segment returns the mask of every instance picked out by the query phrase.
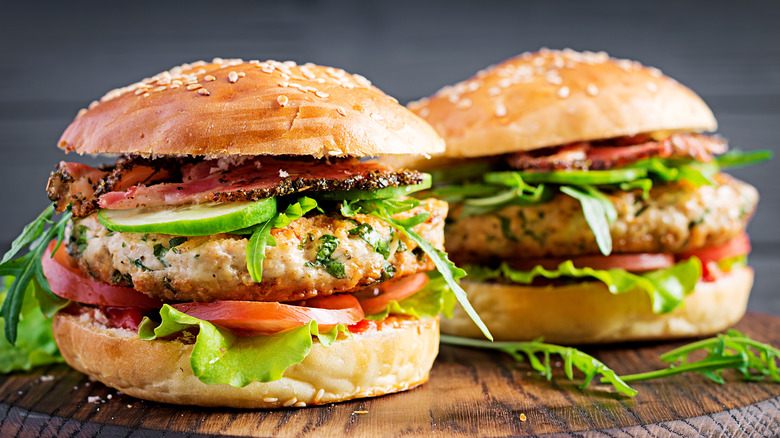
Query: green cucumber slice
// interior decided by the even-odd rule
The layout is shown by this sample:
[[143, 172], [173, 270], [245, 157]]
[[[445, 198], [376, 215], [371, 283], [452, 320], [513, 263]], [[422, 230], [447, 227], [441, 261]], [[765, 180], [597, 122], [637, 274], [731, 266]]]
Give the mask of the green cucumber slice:
[[420, 184], [401, 186], [388, 187], [380, 189], [366, 190], [345, 190], [327, 191], [312, 193], [312, 196], [327, 200], [361, 200], [382, 199], [403, 197], [415, 192], [431, 188], [432, 179], [430, 174], [423, 173], [423, 180]]
[[542, 172], [492, 172], [485, 174], [484, 180], [489, 183], [511, 185], [514, 181], [511, 175], [515, 173], [525, 182], [534, 184], [539, 183], [565, 184], [568, 185], [590, 185], [613, 184], [631, 181], [647, 176], [647, 170], [640, 168], [621, 168], [623, 169], [580, 171], [581, 170], [564, 171]]
[[276, 198], [268, 198], [257, 201], [251, 202], [211, 203], [198, 204], [117, 210], [100, 209], [98, 215], [99, 222], [112, 231], [139, 233], [156, 233], [187, 236], [196, 236], [216, 234], [245, 228], [269, 220], [277, 213]]

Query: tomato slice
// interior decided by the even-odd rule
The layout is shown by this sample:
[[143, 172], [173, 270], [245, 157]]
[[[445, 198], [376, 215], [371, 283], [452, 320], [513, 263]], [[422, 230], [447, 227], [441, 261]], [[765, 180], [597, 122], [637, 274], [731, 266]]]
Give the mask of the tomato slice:
[[424, 273], [418, 273], [412, 275], [387, 281], [360, 291], [355, 294], [365, 314], [370, 315], [382, 312], [386, 309], [391, 301], [399, 301], [412, 295], [419, 291], [427, 284], [429, 277]]
[[644, 272], [662, 269], [670, 267], [675, 264], [675, 257], [671, 254], [657, 253], [641, 253], [637, 254], [615, 254], [608, 256], [599, 255], [581, 256], [570, 258], [552, 258], [524, 260], [511, 262], [514, 269], [529, 270], [539, 265], [549, 270], [556, 270], [559, 264], [567, 260], [571, 260], [576, 268], [581, 268], [588, 267], [598, 270], [621, 269], [631, 272]]
[[721, 245], [687, 251], [678, 255], [679, 259], [683, 260], [694, 256], [700, 259], [702, 263], [702, 279], [709, 282], [714, 281], [723, 276], [724, 274], [719, 265], [718, 262], [725, 259], [749, 254], [751, 250], [751, 245], [747, 234], [744, 233], [739, 236]]
[[62, 244], [52, 259], [51, 254], [57, 242], [52, 241], [45, 251], [41, 261], [44, 274], [49, 282], [50, 288], [54, 294], [63, 298], [85, 304], [105, 306], [121, 307], [158, 308], [163, 304], [159, 300], [152, 298], [129, 287], [117, 286], [101, 282], [83, 275], [74, 265], [71, 259], [67, 254]]
[[351, 295], [333, 295], [308, 300], [304, 303], [320, 307], [301, 306], [274, 302], [237, 301], [217, 301], [210, 303], [189, 303], [173, 304], [174, 308], [189, 315], [238, 332], [243, 335], [272, 334], [302, 326], [313, 320], [317, 321], [320, 333], [327, 332], [339, 324], [352, 325], [363, 319], [364, 313], [357, 299]]

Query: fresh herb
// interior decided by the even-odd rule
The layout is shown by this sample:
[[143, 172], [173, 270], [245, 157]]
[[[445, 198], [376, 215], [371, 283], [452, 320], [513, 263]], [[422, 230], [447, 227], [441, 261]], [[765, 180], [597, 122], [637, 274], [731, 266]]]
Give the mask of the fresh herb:
[[[17, 327], [25, 293], [29, 285], [33, 287], [35, 297], [40, 302], [44, 315], [49, 316], [68, 302], [58, 297], [51, 292], [48, 281], [43, 274], [41, 259], [50, 241], [56, 238], [57, 242], [52, 254], [56, 252], [64, 237], [65, 228], [71, 217], [71, 211], [67, 211], [55, 224], [52, 220], [54, 213], [54, 206], [49, 206], [31, 223], [26, 226], [21, 233], [12, 243], [10, 250], [5, 253], [0, 264], [0, 276], [14, 276], [14, 281], [8, 289], [0, 311], [0, 315], [5, 321], [4, 331], [7, 340], [12, 344], [16, 343], [17, 333]], [[14, 258], [24, 247], [29, 245], [28, 251], [25, 255]], [[48, 230], [43, 230], [48, 223]]]
[[612, 241], [610, 231], [610, 224], [617, 220], [617, 212], [614, 206], [608, 198], [596, 188], [587, 185], [582, 187], [566, 186], [561, 186], [560, 191], [574, 198], [580, 202], [586, 221], [593, 232], [599, 248], [602, 254], [609, 255], [612, 250]]
[[143, 271], [151, 271], [153, 270], [144, 265], [143, 261], [139, 258], [131, 260], [132, 264], [139, 268]]
[[349, 235], [357, 235], [367, 243], [378, 253], [382, 255], [385, 260], [387, 260], [390, 254], [390, 246], [383, 236], [375, 230], [373, 228], [369, 223], [359, 223], [356, 228], [348, 230]]
[[262, 279], [262, 265], [265, 258], [265, 250], [267, 246], [276, 246], [277, 242], [271, 233], [271, 228], [282, 228], [287, 226], [293, 221], [301, 217], [313, 209], [318, 208], [316, 200], [306, 197], [300, 197], [297, 202], [289, 205], [283, 213], [277, 213], [274, 217], [263, 223], [257, 225], [251, 228], [251, 236], [247, 245], [246, 250], [247, 266], [252, 280], [259, 283]]
[[515, 270], [505, 263], [494, 269], [476, 265], [463, 267], [475, 281], [500, 281], [523, 284], [531, 284], [537, 276], [549, 279], [568, 278], [592, 278], [604, 283], [612, 294], [618, 294], [636, 290], [643, 290], [649, 294], [652, 304], [653, 312], [659, 314], [668, 313], [680, 306], [687, 295], [693, 291], [702, 274], [701, 262], [695, 256], [667, 268], [657, 270], [642, 274], [631, 273], [622, 269], [597, 270], [590, 267], [576, 268], [571, 260], [563, 262], [555, 270], [548, 270], [540, 266], [536, 266], [532, 269], [527, 271]]
[[75, 239], [75, 243], [79, 252], [80, 253], [84, 252], [87, 246], [87, 240], [86, 233], [88, 229], [86, 226], [80, 225], [76, 227], [79, 236]]
[[319, 237], [317, 251], [314, 262], [306, 262], [305, 267], [321, 267], [328, 273], [335, 278], [340, 279], [346, 278], [345, 269], [345, 265], [333, 259], [332, 256], [339, 244], [339, 240], [336, 236], [330, 235], [323, 235]]
[[458, 284], [457, 279], [465, 276], [466, 272], [457, 267], [448, 259], [447, 254], [437, 249], [414, 231], [413, 227], [427, 221], [429, 213], [421, 213], [405, 219], [397, 219], [392, 216], [407, 211], [419, 205], [419, 201], [415, 199], [385, 199], [387, 200], [359, 201], [350, 203], [346, 201], [342, 203], [341, 212], [345, 217], [354, 217], [358, 212], [372, 215], [383, 220], [397, 230], [402, 232], [408, 239], [414, 242], [430, 257], [437, 269], [441, 274], [463, 308], [487, 338], [492, 340], [492, 336], [487, 328], [469, 302], [466, 293]]
[[519, 242], [520, 238], [512, 231], [511, 226], [511, 220], [505, 216], [496, 215], [500, 222], [501, 228], [503, 234], [506, 239], [515, 242]]
[[770, 150], [761, 150], [746, 152], [738, 150], [732, 150], [715, 158], [715, 160], [719, 167], [724, 168], [728, 168], [741, 167], [761, 163], [772, 159], [774, 153]]
[[[608, 382], [621, 394], [633, 397], [638, 393], [610, 368], [597, 359], [575, 348], [544, 343], [540, 340], [528, 342], [489, 342], [482, 340], [465, 338], [442, 334], [440, 339], [442, 343], [453, 345], [478, 348], [499, 350], [511, 355], [516, 361], [523, 361], [526, 356], [532, 368], [550, 380], [552, 380], [551, 354], [559, 354], [564, 361], [564, 371], [569, 380], [574, 380], [573, 369], [576, 368], [585, 375], [585, 380], [579, 387], [583, 389], [590, 385], [595, 377], [600, 376], [601, 381]], [[543, 361], [536, 355], [543, 354]]]
[[153, 254], [164, 267], [169, 267], [169, 265], [165, 259], [165, 255], [171, 250], [160, 244], [155, 244], [153, 248]]
[[146, 233], [142, 235], [141, 240], [141, 241], [146, 242], [148, 238], [148, 233]]
[[188, 240], [188, 238], [183, 236], [176, 236], [178, 237], [174, 237], [169, 240], [169, 248], [174, 248], [184, 243]]

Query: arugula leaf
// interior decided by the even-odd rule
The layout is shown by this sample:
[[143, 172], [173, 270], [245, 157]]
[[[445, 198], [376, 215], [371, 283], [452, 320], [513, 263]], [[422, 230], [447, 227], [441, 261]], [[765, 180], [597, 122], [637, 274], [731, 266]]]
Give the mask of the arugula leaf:
[[457, 299], [441, 274], [436, 271], [426, 273], [430, 279], [421, 290], [414, 294], [400, 301], [392, 300], [384, 311], [377, 314], [368, 315], [363, 318], [367, 319], [379, 321], [387, 318], [390, 314], [401, 315], [409, 315], [419, 319], [428, 318], [432, 318], [442, 314], [446, 317], [452, 317], [452, 312]]
[[[559, 354], [564, 361], [564, 368], [567, 378], [573, 380], [573, 368], [579, 369], [585, 376], [585, 380], [579, 387], [583, 389], [590, 385], [594, 378], [599, 376], [601, 381], [605, 381], [609, 383], [621, 394], [632, 397], [636, 395], [637, 391], [629, 386], [625, 379], [617, 375], [613, 370], [597, 359], [575, 348], [543, 343], [541, 339], [528, 342], [490, 342], [442, 334], [440, 339], [442, 343], [453, 345], [487, 349], [499, 350], [511, 355], [516, 361], [524, 361], [524, 354], [528, 359], [533, 369], [545, 376], [548, 380], [552, 380], [552, 372], [550, 354]], [[536, 354], [543, 354], [544, 362], [540, 361]]]
[[300, 197], [297, 202], [289, 205], [284, 212], [278, 213], [272, 218], [265, 222], [250, 228], [251, 236], [247, 244], [246, 250], [247, 266], [252, 280], [258, 283], [262, 281], [262, 265], [265, 258], [265, 250], [267, 246], [276, 246], [277, 242], [271, 234], [271, 228], [282, 228], [287, 226], [293, 221], [301, 217], [315, 208], [319, 209], [316, 201], [311, 198], [305, 197]]
[[[20, 310], [19, 337], [14, 345], [4, 338], [0, 338], [0, 373], [6, 373], [22, 370], [29, 370], [33, 367], [64, 362], [55, 343], [51, 329], [52, 320], [44, 315], [34, 295], [35, 281], [31, 281], [24, 292], [23, 304]], [[11, 278], [6, 278], [0, 285], [0, 303], [6, 298], [6, 293], [12, 282]], [[0, 330], [3, 329], [4, 321], [0, 320]]]
[[225, 329], [178, 311], [167, 304], [160, 309], [161, 323], [158, 324], [148, 318], [144, 319], [139, 327], [139, 337], [143, 340], [153, 340], [166, 337], [197, 327], [198, 333], [190, 358], [190, 364], [194, 375], [201, 381], [207, 384], [226, 384], [236, 387], [243, 387], [254, 381], [265, 382], [279, 380], [287, 368], [303, 361], [308, 354], [313, 343], [313, 337], [317, 337], [320, 343], [327, 347], [335, 341], [339, 333], [351, 334], [344, 325], [339, 325], [330, 332], [319, 334], [317, 322], [313, 320], [303, 326], [271, 335], [240, 337]]
[[[71, 217], [70, 211], [63, 214], [59, 221], [54, 224], [51, 220], [55, 210], [50, 206], [30, 224], [24, 228], [22, 235], [15, 239], [11, 249], [4, 256], [3, 261], [0, 265], [0, 276], [14, 276], [14, 281], [8, 289], [7, 294], [0, 309], [0, 315], [5, 321], [4, 331], [6, 339], [13, 345], [16, 341], [18, 324], [25, 293], [31, 281], [39, 299], [48, 303], [49, 310], [65, 305], [68, 301], [62, 299], [51, 293], [48, 281], [44, 275], [40, 260], [46, 248], [51, 240], [57, 239], [58, 248], [64, 236], [64, 229]], [[29, 251], [25, 255], [15, 258], [22, 248], [29, 245]], [[44, 230], [45, 224], [51, 224], [48, 230]]]
[[[735, 369], [739, 371], [745, 380], [763, 380], [768, 377], [776, 382], [780, 382], [780, 369], [777, 364], [780, 359], [780, 350], [768, 344], [758, 342], [735, 330], [731, 329], [724, 334], [719, 334], [715, 337], [694, 342], [665, 353], [660, 356], [662, 360], [673, 365], [665, 369], [630, 375], [623, 377], [625, 381], [638, 381], [654, 379], [689, 372], [698, 372], [715, 382], [723, 384], [722, 372], [726, 369]], [[689, 357], [693, 352], [702, 350], [708, 353], [704, 359], [694, 362], [689, 362]]]
[[494, 269], [474, 265], [465, 267], [471, 278], [478, 281], [495, 280], [503, 280], [523, 284], [531, 284], [535, 278], [539, 276], [549, 279], [566, 278], [592, 278], [604, 283], [612, 294], [624, 293], [636, 289], [641, 289], [648, 293], [652, 302], [653, 312], [657, 314], [669, 313], [681, 305], [685, 297], [693, 291], [702, 274], [701, 262], [695, 256], [667, 268], [658, 270], [643, 274], [634, 274], [621, 269], [599, 270], [586, 267], [577, 269], [570, 260], [563, 262], [554, 270], [548, 270], [539, 265], [528, 271], [514, 270], [505, 263], [498, 268]]
[[774, 153], [770, 150], [759, 150], [746, 152], [738, 150], [732, 150], [715, 158], [715, 160], [719, 167], [724, 168], [728, 168], [741, 167], [761, 163], [772, 159]]
[[489, 331], [469, 302], [465, 291], [461, 288], [456, 279], [466, 276], [466, 272], [457, 267], [448, 259], [447, 254], [437, 249], [414, 231], [411, 226], [419, 224], [421, 220], [415, 220], [419, 215], [403, 220], [395, 219], [393, 215], [410, 209], [419, 204], [419, 201], [411, 199], [405, 200], [388, 200], [363, 201], [350, 207], [352, 212], [361, 211], [374, 216], [383, 220], [402, 233], [410, 240], [414, 242], [428, 255], [455, 295], [458, 301], [469, 316], [489, 340], [493, 339]]
[[600, 250], [602, 254], [609, 255], [612, 250], [612, 241], [610, 231], [610, 224], [614, 222], [617, 218], [617, 213], [615, 207], [608, 198], [592, 186], [581, 186], [581, 188], [570, 186], [561, 186], [560, 191], [574, 198], [580, 202], [586, 221], [593, 232]]

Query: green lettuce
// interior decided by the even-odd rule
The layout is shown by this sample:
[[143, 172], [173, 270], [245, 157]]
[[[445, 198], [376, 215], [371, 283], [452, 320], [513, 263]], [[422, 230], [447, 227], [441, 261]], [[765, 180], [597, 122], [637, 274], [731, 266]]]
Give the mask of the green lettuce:
[[253, 381], [266, 382], [279, 380], [287, 368], [303, 361], [308, 354], [313, 344], [313, 337], [317, 337], [320, 343], [326, 347], [331, 345], [340, 333], [352, 336], [346, 326], [340, 324], [328, 333], [319, 334], [317, 321], [312, 321], [303, 326], [271, 335], [262, 335], [242, 337], [235, 335], [231, 331], [183, 313], [166, 304], [160, 309], [161, 323], [157, 323], [146, 317], [139, 328], [139, 337], [143, 340], [153, 340], [170, 336], [197, 327], [198, 333], [190, 359], [190, 364], [194, 375], [201, 381], [207, 384], [226, 384], [236, 387], [244, 387]]
[[[35, 296], [33, 282], [30, 282], [25, 289], [19, 315], [19, 334], [14, 345], [4, 337], [0, 337], [0, 373], [8, 373], [14, 371], [29, 370], [33, 367], [63, 362], [51, 330], [52, 322], [50, 318], [45, 317]], [[5, 301], [8, 289], [12, 283], [12, 278], [7, 278], [0, 286], [0, 303]], [[4, 328], [5, 321], [0, 319], [0, 331]]]
[[429, 318], [433, 318], [441, 314], [448, 318], [452, 318], [452, 312], [457, 301], [456, 297], [441, 274], [436, 271], [428, 272], [429, 280], [425, 286], [419, 291], [411, 296], [399, 301], [392, 300], [384, 311], [377, 314], [368, 315], [363, 318], [378, 321], [387, 318], [390, 314], [401, 315], [407, 315], [415, 317], [419, 319]]
[[578, 268], [569, 260], [562, 263], [554, 270], [548, 270], [538, 265], [529, 271], [514, 270], [505, 263], [495, 269], [475, 265], [465, 267], [470, 279], [478, 281], [496, 280], [524, 284], [531, 284], [536, 277], [543, 277], [548, 279], [569, 278], [584, 279], [595, 279], [605, 284], [610, 292], [614, 294], [624, 293], [634, 289], [641, 289], [648, 293], [651, 299], [653, 312], [659, 314], [671, 312], [681, 305], [685, 297], [692, 292], [702, 275], [701, 263], [698, 258], [692, 257], [668, 268], [657, 270], [642, 274], [636, 274], [620, 269], [598, 270], [591, 268]]

